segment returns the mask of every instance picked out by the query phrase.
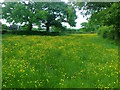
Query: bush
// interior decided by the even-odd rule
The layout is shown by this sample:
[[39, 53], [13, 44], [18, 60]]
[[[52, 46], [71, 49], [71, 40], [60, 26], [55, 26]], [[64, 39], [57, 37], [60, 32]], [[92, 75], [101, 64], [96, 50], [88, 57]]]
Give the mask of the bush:
[[58, 27], [52, 26], [52, 29], [51, 27], [50, 32], [53, 32], [62, 33], [67, 29], [64, 27]]
[[28, 25], [26, 23], [25, 25], [20, 27], [20, 31], [21, 30], [25, 31], [28, 30]]
[[101, 26], [98, 30], [98, 34], [104, 38], [106, 38], [113, 39], [114, 41], [115, 37], [115, 30], [112, 25], [110, 26]]
[[4, 24], [2, 24], [2, 30], [8, 30], [9, 27]]

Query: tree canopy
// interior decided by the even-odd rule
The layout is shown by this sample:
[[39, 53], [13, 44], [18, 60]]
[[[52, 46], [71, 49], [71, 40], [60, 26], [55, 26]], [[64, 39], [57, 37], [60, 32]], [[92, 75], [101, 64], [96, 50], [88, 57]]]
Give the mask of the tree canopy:
[[75, 8], [70, 4], [71, 3], [67, 4], [64, 2], [35, 2], [31, 1], [27, 3], [24, 2], [24, 1], [21, 1], [17, 2], [12, 2], [2, 3], [6, 6], [2, 8], [2, 17], [8, 21], [6, 22], [12, 22], [17, 24], [18, 23], [22, 23], [20, 24], [24, 23], [28, 25], [28, 30], [32, 30], [33, 24], [38, 25], [36, 26], [41, 26], [42, 23], [46, 28], [47, 31], [49, 31], [50, 26], [61, 27], [62, 27], [62, 22], [66, 22], [70, 24], [71, 26], [75, 26], [75, 20], [77, 17], [76, 18], [76, 13]]
[[91, 15], [89, 19], [89, 22], [92, 23], [92, 27], [94, 25], [98, 27], [105, 26], [110, 26], [112, 25], [115, 29], [115, 37], [118, 39], [120, 35], [120, 22], [119, 24], [120, 20], [119, 18], [120, 16], [120, 3], [118, 2], [86, 2], [82, 3], [77, 3], [77, 4], [80, 10], [81, 9], [85, 12], [82, 12], [84, 16], [85, 15]]

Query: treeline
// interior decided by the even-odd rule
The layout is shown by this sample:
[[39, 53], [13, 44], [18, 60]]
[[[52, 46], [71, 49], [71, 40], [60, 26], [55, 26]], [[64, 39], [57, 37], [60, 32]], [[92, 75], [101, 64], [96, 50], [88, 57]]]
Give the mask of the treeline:
[[120, 40], [120, 3], [118, 2], [89, 2], [87, 3], [77, 3], [78, 7], [84, 11], [82, 14], [86, 16], [89, 15], [91, 15], [88, 21], [88, 23], [84, 22], [86, 23], [82, 23], [83, 28], [87, 31], [91, 30], [94, 31], [98, 32], [98, 34], [105, 38], [109, 38], [113, 40]]
[[[53, 32], [51, 31], [60, 32], [64, 32], [64, 31], [76, 33], [86, 33], [84, 32], [92, 33], [96, 32], [100, 35], [105, 38], [109, 38], [115, 40], [120, 40], [120, 3], [118, 2], [77, 2], [67, 2], [69, 3], [61, 2], [35, 2], [30, 0], [27, 4], [24, 0], [20, 0], [17, 2], [9, 2], [3, 3], [2, 12], [2, 18], [7, 20], [7, 22], [12, 23], [15, 25], [19, 24], [17, 23], [21, 24], [20, 28], [21, 30], [32, 31], [30, 30], [40, 31], [44, 30], [48, 32]], [[75, 19], [76, 21], [77, 16], [76, 15], [76, 8], [77, 8], [82, 11], [83, 16], [91, 16], [88, 18], [88, 22], [85, 22], [81, 24], [82, 28], [78, 30], [70, 29], [66, 29], [66, 28], [62, 26], [62, 22], [66, 22], [70, 24], [70, 26], [75, 26], [76, 24]], [[38, 29], [33, 28], [33, 26], [38, 26]], [[3, 26], [5, 27], [4, 24]]]
[[74, 6], [70, 3], [61, 2], [57, 3], [59, 2], [35, 2], [31, 0], [28, 1], [30, 2], [26, 2], [22, 0], [17, 1], [19, 2], [9, 2], [3, 3], [2, 12], [3, 12], [2, 14], [2, 18], [7, 20], [7, 22], [17, 25], [18, 23], [22, 25], [20, 26], [25, 28], [24, 29], [29, 31], [33, 30], [33, 26], [38, 26], [38, 30], [40, 30], [44, 28], [45, 28], [47, 32], [51, 32], [50, 31], [51, 26], [55, 31], [56, 29], [56, 28], [60, 30], [63, 30], [62, 22], [66, 22], [70, 24], [71, 26], [75, 26], [76, 23], [75, 20], [77, 18], [76, 13]]

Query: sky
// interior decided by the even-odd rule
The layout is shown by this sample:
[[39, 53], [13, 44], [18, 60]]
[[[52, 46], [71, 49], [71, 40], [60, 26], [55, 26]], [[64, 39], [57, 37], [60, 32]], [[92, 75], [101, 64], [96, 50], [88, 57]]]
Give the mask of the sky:
[[67, 26], [67, 28], [70, 28], [77, 29], [81, 28], [81, 23], [84, 22], [89, 22], [85, 19], [88, 19], [86, 17], [82, 17], [84, 16], [80, 14], [81, 11], [77, 9], [76, 10], [77, 19], [75, 20], [76, 24], [76, 26], [74, 27], [69, 27], [71, 26], [67, 23], [63, 23], [63, 25]]
[[[77, 29], [81, 28], [81, 23], [83, 22], [87, 22], [86, 17], [83, 17], [80, 13], [81, 11], [77, 9], [76, 10], [77, 19], [75, 20], [76, 24], [76, 26], [75, 27], [71, 27], [68, 23], [62, 23], [65, 27], [66, 25], [68, 29], [69, 28]], [[1, 20], [3, 24], [5, 24], [9, 25], [10, 24], [6, 23], [6, 20]], [[0, 0], [0, 2], [3, 2], [5, 0]], [[63, 0], [63, 1], [67, 2], [69, 0]]]

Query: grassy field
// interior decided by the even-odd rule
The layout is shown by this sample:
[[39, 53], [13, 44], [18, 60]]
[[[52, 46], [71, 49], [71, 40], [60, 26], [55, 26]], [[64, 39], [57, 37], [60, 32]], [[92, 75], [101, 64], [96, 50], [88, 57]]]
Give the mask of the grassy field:
[[36, 87], [49, 88], [94, 88], [99, 87], [103, 88], [110, 87], [117, 88], [118, 86], [118, 49], [117, 45], [116, 45], [110, 41], [103, 39], [95, 34], [85, 34], [77, 35], [73, 34], [75, 35], [63, 36], [43, 36], [35, 35], [27, 36], [23, 35], [19, 36], [13, 35], [3, 35], [2, 48], [2, 71], [3, 85], [2, 83], [3, 88], [32, 88]]

